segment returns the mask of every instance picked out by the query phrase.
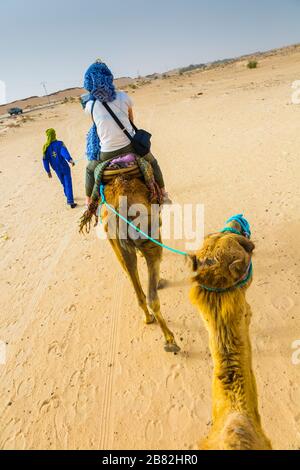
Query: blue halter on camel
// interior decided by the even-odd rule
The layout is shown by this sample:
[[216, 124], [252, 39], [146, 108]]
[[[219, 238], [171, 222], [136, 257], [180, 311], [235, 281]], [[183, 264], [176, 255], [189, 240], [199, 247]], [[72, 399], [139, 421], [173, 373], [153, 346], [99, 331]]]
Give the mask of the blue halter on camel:
[[[84, 77], [84, 88], [90, 92], [90, 100], [94, 101], [98, 100], [102, 102], [110, 102], [116, 99], [116, 90], [113, 82], [114, 78], [112, 73], [105, 63], [96, 60], [87, 70]], [[94, 124], [89, 131], [87, 135], [86, 153], [88, 160], [98, 160], [101, 150], [101, 144], [98, 136], [96, 124]]]
[[[222, 234], [228, 232], [243, 236], [250, 239], [251, 235], [250, 225], [247, 220], [243, 216], [243, 214], [238, 214], [229, 218], [226, 222], [225, 227], [221, 231]], [[203, 285], [200, 286], [208, 292], [223, 293], [245, 286], [249, 281], [253, 275], [253, 265], [251, 260], [244, 275], [236, 283], [231, 286], [226, 288], [222, 288], [210, 287]], [[241, 228], [240, 232], [237, 228], [226, 226], [231, 222], [237, 222]]]
[[[221, 231], [221, 233], [228, 232], [234, 233], [245, 236], [245, 237], [249, 238], [251, 237], [251, 233], [250, 226], [248, 222], [243, 216], [243, 214], [237, 214], [237, 215], [230, 217], [227, 221], [224, 228]], [[240, 225], [241, 229], [241, 231], [238, 230], [232, 227], [227, 227], [227, 225], [231, 222], [236, 222]]]

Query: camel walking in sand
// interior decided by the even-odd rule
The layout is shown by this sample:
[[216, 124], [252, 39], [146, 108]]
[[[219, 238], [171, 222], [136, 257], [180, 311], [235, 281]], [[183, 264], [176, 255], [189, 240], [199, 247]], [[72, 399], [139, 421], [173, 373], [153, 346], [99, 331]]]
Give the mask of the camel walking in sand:
[[[129, 277], [132, 283], [140, 306], [144, 312], [145, 316], [145, 324], [151, 324], [156, 320], [161, 328], [165, 338], [165, 345], [164, 347], [167, 352], [178, 352], [180, 349], [176, 343], [174, 336], [168, 327], [161, 313], [158, 292], [160, 277], [160, 266], [162, 255], [162, 247], [145, 238], [140, 238], [130, 237], [130, 233], [126, 239], [120, 239], [119, 227], [118, 220], [116, 224], [116, 230], [113, 237], [111, 238], [108, 230], [110, 217], [115, 217], [104, 205], [102, 208], [102, 221], [110, 243], [122, 267]], [[149, 191], [145, 183], [138, 178], [130, 178], [128, 179], [124, 176], [118, 176], [105, 186], [105, 198], [108, 204], [118, 211], [121, 198], [127, 197], [127, 206], [129, 209], [133, 205], [141, 204], [146, 210], [146, 224], [148, 229], [147, 233], [151, 234], [151, 204], [149, 201]], [[146, 297], [140, 282], [137, 265], [137, 254], [138, 252], [143, 256], [147, 263], [148, 275], [148, 292]], [[159, 236], [157, 240], [161, 241], [160, 234], [160, 227], [158, 227]], [[128, 216], [128, 220], [132, 219]]]
[[190, 257], [193, 265], [194, 277], [190, 296], [192, 301], [199, 309], [206, 324], [209, 333], [210, 347], [214, 365], [212, 392], [213, 409], [212, 414], [212, 427], [208, 436], [200, 445], [200, 449], [233, 450], [251, 449], [264, 450], [271, 449], [271, 444], [262, 429], [258, 406], [256, 383], [252, 368], [249, 328], [251, 316], [251, 310], [245, 298], [245, 293], [251, 282], [252, 274], [252, 265], [251, 260], [254, 244], [247, 237], [237, 234], [243, 232], [242, 227], [237, 221], [231, 221], [223, 233], [218, 233], [207, 236], [201, 249]]

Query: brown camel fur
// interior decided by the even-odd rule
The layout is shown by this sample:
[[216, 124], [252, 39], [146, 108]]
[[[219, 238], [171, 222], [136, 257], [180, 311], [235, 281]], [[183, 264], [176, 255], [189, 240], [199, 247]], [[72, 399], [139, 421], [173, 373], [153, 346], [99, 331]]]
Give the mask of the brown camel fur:
[[[160, 266], [162, 255], [162, 248], [150, 241], [146, 239], [139, 238], [135, 240], [129, 237], [126, 239], [120, 239], [119, 226], [119, 220], [117, 220], [116, 229], [114, 238], [109, 236], [108, 229], [110, 217], [115, 217], [105, 205], [102, 209], [102, 219], [104, 224], [104, 228], [108, 234], [109, 241], [122, 267], [129, 277], [132, 283], [140, 306], [144, 312], [146, 325], [152, 323], [156, 320], [161, 328], [165, 338], [165, 350], [168, 352], [177, 352], [181, 349], [177, 346], [173, 333], [168, 328], [160, 310], [160, 303], [158, 295], [158, 290], [160, 278]], [[108, 204], [112, 206], [119, 212], [119, 205], [120, 197], [127, 197], [127, 205], [128, 209], [134, 204], [141, 204], [147, 209], [146, 213], [148, 230], [147, 234], [151, 234], [151, 204], [149, 201], [149, 191], [144, 183], [138, 178], [128, 178], [119, 176], [105, 186], [105, 197]], [[148, 270], [148, 293], [147, 298], [142, 288], [139, 277], [137, 266], [137, 254], [138, 252], [145, 258]], [[160, 241], [160, 230], [158, 226], [159, 236], [158, 240]], [[127, 216], [130, 221], [131, 217]]]
[[[215, 288], [228, 288], [242, 279], [246, 272], [250, 262], [254, 245], [249, 239], [239, 235], [227, 232], [209, 235], [205, 239], [202, 248], [191, 257], [194, 272], [193, 285], [190, 295], [192, 301], [199, 309], [206, 324], [209, 333], [210, 347], [214, 365], [212, 392], [213, 407], [212, 414], [212, 425], [209, 435], [200, 445], [200, 449], [231, 450], [264, 450], [271, 449], [271, 444], [262, 429], [258, 407], [256, 383], [252, 368], [249, 328], [251, 316], [251, 310], [245, 298], [245, 294], [251, 280], [243, 287], [236, 287], [222, 293], [211, 292], [200, 286], [207, 286]], [[229, 226], [242, 230], [237, 222], [231, 222]]]

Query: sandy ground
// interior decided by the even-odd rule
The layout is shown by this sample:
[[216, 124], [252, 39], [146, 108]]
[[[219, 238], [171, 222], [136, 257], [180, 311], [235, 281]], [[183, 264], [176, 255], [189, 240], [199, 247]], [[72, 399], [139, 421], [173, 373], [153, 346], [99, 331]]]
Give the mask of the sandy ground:
[[[62, 192], [56, 179], [49, 181], [41, 166], [41, 149], [46, 127], [55, 127], [77, 160], [84, 154], [85, 134], [90, 124], [78, 103], [69, 103], [32, 115], [33, 119], [0, 134], [0, 179], [2, 199], [0, 224], [1, 276], [0, 299], [0, 339], [7, 344], [7, 363], [0, 366], [0, 449], [193, 449], [209, 428], [211, 400], [211, 359], [208, 348], [207, 334], [201, 319], [188, 300], [188, 271], [181, 258], [165, 252], [162, 266], [162, 276], [170, 281], [170, 287], [160, 292], [163, 313], [182, 348], [178, 356], [164, 352], [161, 332], [156, 325], [145, 326], [132, 289], [106, 241], [98, 240], [94, 232], [85, 237], [79, 236], [77, 226], [84, 202], [84, 162], [80, 162], [73, 171], [75, 192], [79, 208], [73, 211], [66, 208]], [[300, 105], [291, 104], [291, 83], [300, 77], [300, 51], [296, 49], [292, 53], [262, 59], [258, 70], [247, 70], [244, 62], [200, 73], [158, 80], [133, 92], [137, 121], [153, 133], [153, 151], [159, 158], [174, 201], [181, 203], [203, 203], [205, 207], [205, 231], [218, 230], [229, 215], [242, 211], [251, 223], [256, 247], [254, 281], [247, 294], [254, 313], [251, 328], [254, 368], [258, 385], [260, 410], [265, 430], [276, 449], [296, 449], [300, 447], [300, 367], [292, 364], [292, 342], [300, 338], [299, 305], [299, 193]], [[184, 248], [184, 242], [170, 241], [174, 247]], [[142, 280], [146, 280], [145, 268], [141, 262]]]

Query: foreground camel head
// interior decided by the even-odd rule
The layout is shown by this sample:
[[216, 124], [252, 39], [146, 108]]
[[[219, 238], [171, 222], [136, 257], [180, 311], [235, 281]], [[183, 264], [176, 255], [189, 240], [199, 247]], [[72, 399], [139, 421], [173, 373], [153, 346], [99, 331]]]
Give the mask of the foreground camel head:
[[[190, 257], [194, 274], [190, 297], [192, 302], [200, 311], [209, 333], [209, 344], [214, 366], [212, 388], [212, 424], [208, 435], [200, 444], [201, 449], [239, 450], [246, 449], [271, 449], [271, 445], [262, 428], [258, 407], [256, 384], [252, 368], [251, 347], [249, 335], [249, 327], [251, 316], [251, 309], [245, 298], [245, 292], [252, 279], [252, 265], [251, 261], [254, 245], [247, 236], [250, 236], [250, 229], [246, 231], [235, 221], [228, 224], [222, 232], [209, 235], [205, 238], [202, 248]], [[237, 215], [240, 219], [243, 225], [247, 224], [246, 220]]]
[[213, 289], [228, 289], [232, 287], [247, 276], [250, 268], [251, 256], [254, 249], [254, 243], [242, 235], [227, 233], [219, 233], [208, 235], [205, 239], [202, 248], [194, 254], [190, 256], [192, 263], [192, 268], [196, 275], [192, 278], [198, 285]]

